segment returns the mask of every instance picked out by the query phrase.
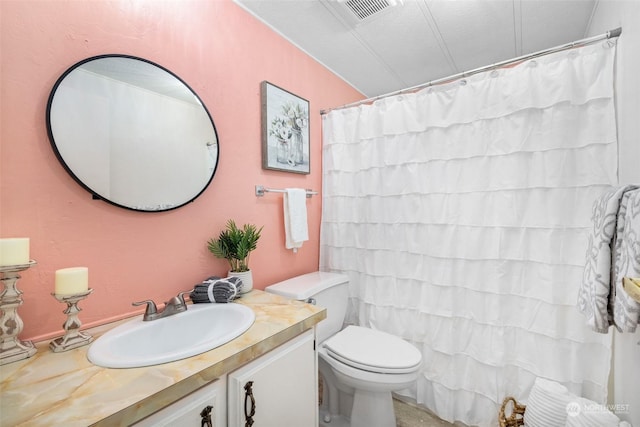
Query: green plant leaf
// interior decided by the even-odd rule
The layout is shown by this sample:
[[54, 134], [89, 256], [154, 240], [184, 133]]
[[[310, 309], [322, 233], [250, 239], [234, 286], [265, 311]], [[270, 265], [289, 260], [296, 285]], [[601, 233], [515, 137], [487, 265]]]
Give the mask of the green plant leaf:
[[231, 219], [227, 221], [226, 228], [221, 231], [217, 239], [210, 239], [208, 242], [208, 248], [211, 253], [218, 258], [222, 258], [227, 260], [231, 271], [241, 272], [249, 270], [249, 256], [251, 252], [257, 248], [257, 243], [261, 235], [262, 227], [259, 230], [254, 224], [244, 224], [242, 229], [238, 228], [235, 222]]

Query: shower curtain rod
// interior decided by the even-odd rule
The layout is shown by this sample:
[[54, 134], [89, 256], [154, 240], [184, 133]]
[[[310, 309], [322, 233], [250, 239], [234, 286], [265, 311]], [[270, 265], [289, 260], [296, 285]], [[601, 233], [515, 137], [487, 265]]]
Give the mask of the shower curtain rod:
[[413, 92], [421, 89], [437, 85], [450, 82], [476, 74], [495, 69], [534, 58], [594, 43], [603, 40], [619, 37], [622, 31], [622, 27], [618, 27], [603, 34], [583, 39], [566, 44], [554, 47], [500, 62], [449, 76], [411, 87], [384, 94], [336, 107], [320, 111], [321, 115], [329, 113], [330, 111], [342, 109], [372, 102], [388, 97], [405, 93]]

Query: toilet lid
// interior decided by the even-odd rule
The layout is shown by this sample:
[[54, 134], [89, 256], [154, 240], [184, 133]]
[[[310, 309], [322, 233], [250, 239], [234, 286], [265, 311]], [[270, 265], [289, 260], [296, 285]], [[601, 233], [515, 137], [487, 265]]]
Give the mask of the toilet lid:
[[328, 355], [352, 367], [378, 373], [403, 373], [415, 371], [421, 362], [421, 353], [412, 345], [400, 338], [384, 332], [362, 327], [350, 325], [325, 341], [323, 345], [327, 351]]

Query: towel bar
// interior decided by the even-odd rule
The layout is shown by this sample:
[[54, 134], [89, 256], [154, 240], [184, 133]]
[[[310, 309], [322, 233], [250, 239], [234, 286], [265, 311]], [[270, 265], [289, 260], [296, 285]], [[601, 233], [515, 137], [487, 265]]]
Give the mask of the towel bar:
[[[277, 189], [267, 188], [263, 186], [259, 185], [255, 185], [255, 194], [257, 197], [261, 197], [265, 195], [265, 193], [270, 192], [279, 193], [283, 193], [287, 190], [281, 189]], [[318, 195], [319, 193], [310, 189], [306, 189], [306, 198], [310, 198], [314, 195]]]

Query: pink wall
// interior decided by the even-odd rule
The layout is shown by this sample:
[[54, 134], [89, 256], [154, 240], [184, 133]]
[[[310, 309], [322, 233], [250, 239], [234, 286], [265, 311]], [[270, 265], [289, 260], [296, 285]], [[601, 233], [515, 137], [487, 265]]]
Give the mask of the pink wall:
[[[206, 249], [207, 238], [215, 236], [230, 217], [240, 224], [249, 222], [264, 226], [263, 236], [251, 260], [256, 288], [261, 289], [273, 282], [317, 269], [321, 199], [317, 196], [308, 201], [310, 239], [297, 254], [285, 250], [281, 195], [272, 194], [256, 199], [253, 186], [321, 188], [321, 109], [361, 99], [362, 95], [229, 0], [207, 1], [74, 1], [0, 1], [1, 77], [0, 236], [31, 238], [31, 257], [39, 264], [23, 273], [19, 285], [25, 301], [19, 312], [25, 324], [21, 339], [42, 340], [60, 334], [64, 307], [53, 299], [54, 271], [60, 268], [87, 265], [94, 294], [81, 304], [81, 320], [86, 327], [134, 313], [131, 302], [150, 298], [161, 302], [212, 274], [225, 275], [226, 263], [213, 257]], [[85, 57], [109, 53], [124, 53], [149, 59], [169, 69], [185, 80], [204, 101], [216, 124], [220, 142], [221, 160], [213, 183], [195, 202], [173, 211], [149, 214], [129, 211], [95, 200], [66, 173], [51, 150], [45, 127], [45, 111], [48, 95], [57, 78], [70, 66]], [[261, 165], [260, 108], [260, 83], [264, 79], [311, 101], [311, 175], [302, 175], [262, 170]]]

